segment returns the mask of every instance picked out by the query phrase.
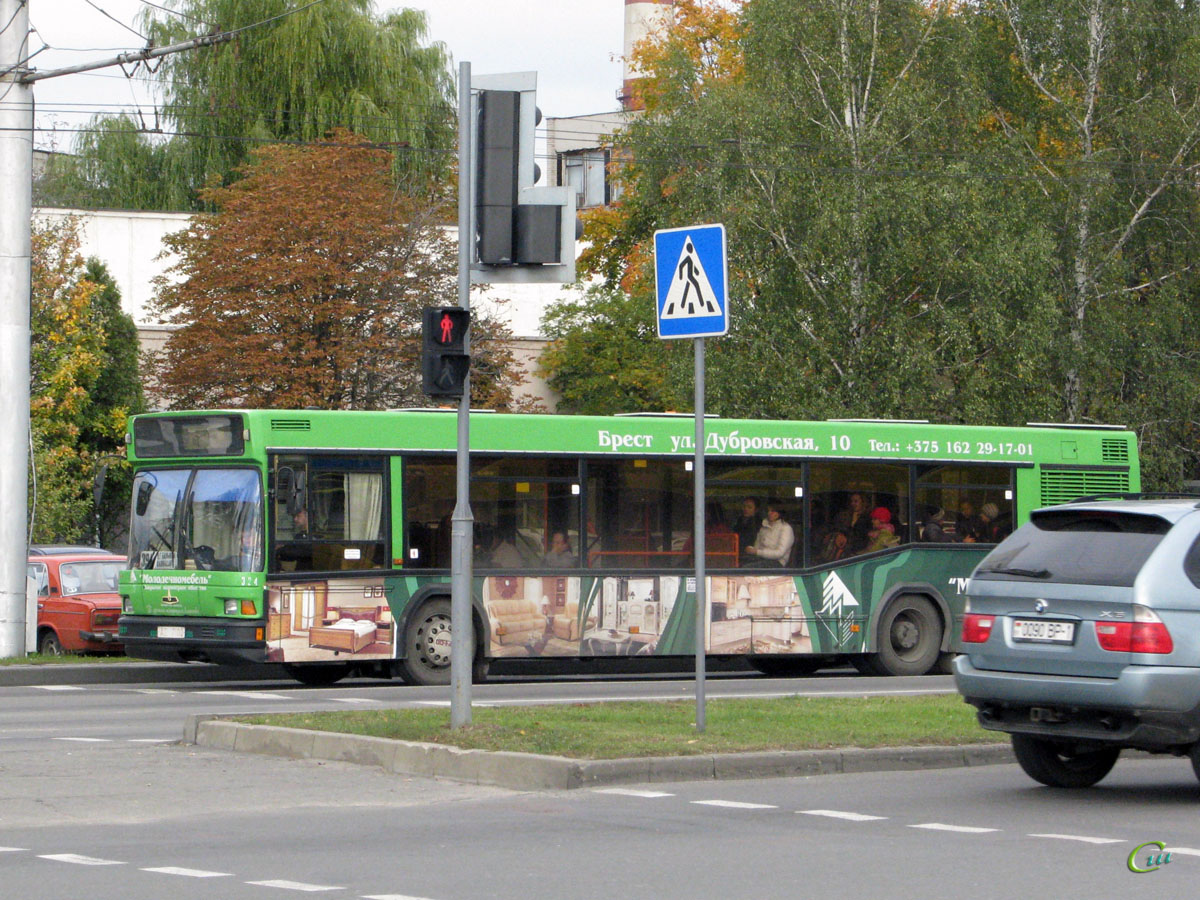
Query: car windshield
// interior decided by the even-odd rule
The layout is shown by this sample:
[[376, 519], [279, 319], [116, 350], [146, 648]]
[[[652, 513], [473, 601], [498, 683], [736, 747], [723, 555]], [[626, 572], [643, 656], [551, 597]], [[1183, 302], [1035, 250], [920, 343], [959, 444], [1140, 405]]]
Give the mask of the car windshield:
[[976, 578], [1001, 580], [1013, 577], [1057, 583], [1131, 586], [1142, 566], [1170, 528], [1170, 523], [1156, 516], [1111, 511], [1056, 509], [1033, 513], [1030, 521], [999, 544], [979, 565], [974, 574]]
[[125, 561], [95, 561], [62, 563], [59, 568], [59, 578], [63, 595], [111, 593], [117, 592], [119, 571], [125, 568]]
[[201, 569], [251, 572], [263, 569], [261, 477], [256, 470], [243, 468], [154, 469], [138, 473], [133, 490], [133, 511], [131, 533], [131, 563], [138, 568], [159, 569]]

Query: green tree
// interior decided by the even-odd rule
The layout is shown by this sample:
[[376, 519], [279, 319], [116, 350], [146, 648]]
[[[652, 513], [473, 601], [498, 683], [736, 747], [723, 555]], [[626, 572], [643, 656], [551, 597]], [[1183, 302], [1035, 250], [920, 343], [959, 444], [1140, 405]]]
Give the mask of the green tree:
[[[442, 227], [446, 212], [436, 196], [419, 197], [395, 189], [391, 176], [391, 153], [344, 132], [329, 140], [306, 146], [279, 144], [255, 149], [242, 178], [229, 186], [207, 188], [202, 198], [217, 211], [194, 216], [188, 229], [167, 237], [166, 245], [180, 260], [158, 284], [155, 313], [175, 327], [163, 350], [147, 361], [151, 391], [177, 407], [247, 406], [277, 408], [382, 408], [426, 404], [420, 388], [421, 309], [456, 303], [456, 250]], [[472, 324], [473, 403], [501, 409], [510, 405], [515, 377], [505, 328], [477, 310]]]
[[[31, 471], [30, 499], [33, 515], [32, 541], [83, 541], [95, 538], [92, 479], [98, 465], [121, 448], [128, 413], [142, 408], [136, 368], [136, 335], [131, 320], [120, 311], [119, 296], [103, 268], [96, 263], [86, 264], [80, 254], [77, 223], [67, 220], [33, 228], [31, 328], [31, 426], [34, 450]], [[111, 509], [107, 531], [102, 528], [101, 537], [110, 539], [121, 526]], [[127, 497], [110, 500], [113, 508], [127, 505]]]
[[[1017, 165], [1003, 138], [988, 124], [970, 65], [968, 21], [950, 3], [763, 0], [747, 3], [733, 22], [718, 4], [688, 0], [674, 29], [638, 52], [650, 79], [643, 89], [647, 112], [617, 139], [626, 159], [626, 188], [617, 213], [592, 221], [592, 271], [619, 278], [632, 295], [649, 295], [648, 243], [653, 229], [705, 221], [723, 221], [729, 229], [733, 325], [729, 336], [709, 343], [709, 405], [723, 414], [763, 416], [917, 416], [996, 422], [1016, 418], [1044, 393], [1054, 304], [1042, 274], [1053, 244], [1040, 223], [1041, 201], [1008, 179]], [[975, 178], [977, 160], [995, 179]]]
[[663, 342], [657, 337], [652, 297], [630, 297], [618, 288], [602, 284], [590, 287], [582, 297], [553, 306], [543, 318], [542, 327], [550, 342], [540, 358], [540, 373], [560, 396], [558, 410], [565, 413], [607, 415], [624, 412], [691, 408], [691, 395], [679, 391], [682, 379], [671, 379], [669, 367], [691, 359], [690, 353], [682, 354], [681, 341]]
[[46, 201], [66, 205], [175, 209], [196, 208], [200, 191], [213, 177], [227, 184], [252, 147], [268, 141], [316, 141], [340, 126], [394, 148], [395, 173], [403, 181], [423, 183], [447, 175], [453, 136], [452, 85], [447, 53], [441, 43], [426, 45], [425, 14], [407, 9], [376, 16], [370, 0], [326, 0], [317, 4], [295, 0], [165, 0], [169, 8], [148, 4], [142, 24], [154, 44], [164, 46], [216, 28], [239, 31], [231, 42], [165, 57], [155, 74], [164, 99], [162, 114], [169, 137], [165, 142], [144, 133], [141, 123], [127, 116], [97, 118], [78, 143], [78, 158], [57, 158], [42, 189]]
[[1194, 298], [1200, 287], [1193, 237], [1198, 227], [1195, 177], [1200, 165], [1200, 7], [1164, 0], [989, 0], [978, 5], [984, 60], [994, 74], [987, 91], [999, 124], [1015, 150], [1023, 155], [1030, 178], [1049, 201], [1046, 223], [1056, 242], [1050, 264], [1055, 293], [1061, 299], [1059, 388], [1063, 418], [1072, 422], [1122, 422], [1138, 430], [1148, 484], [1176, 489], [1183, 478], [1197, 475], [1196, 421], [1200, 415], [1200, 353], [1192, 336], [1198, 323]]

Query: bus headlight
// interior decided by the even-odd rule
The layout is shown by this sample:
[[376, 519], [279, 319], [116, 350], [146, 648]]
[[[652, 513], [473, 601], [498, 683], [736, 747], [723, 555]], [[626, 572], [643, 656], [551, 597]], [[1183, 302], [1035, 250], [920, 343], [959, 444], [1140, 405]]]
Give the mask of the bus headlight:
[[238, 599], [228, 598], [224, 600], [224, 611], [225, 615], [230, 616], [238, 615], [240, 605]]

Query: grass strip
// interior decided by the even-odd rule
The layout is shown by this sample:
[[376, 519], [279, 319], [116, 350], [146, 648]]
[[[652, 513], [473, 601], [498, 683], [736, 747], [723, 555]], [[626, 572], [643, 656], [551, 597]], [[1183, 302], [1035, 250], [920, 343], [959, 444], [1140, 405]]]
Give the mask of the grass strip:
[[706, 704], [707, 729], [698, 735], [694, 726], [695, 702], [657, 701], [491, 707], [477, 706], [472, 711], [472, 725], [452, 730], [447, 709], [404, 709], [248, 715], [233, 718], [238, 722], [445, 744], [467, 749], [526, 752], [582, 759], [602, 759], [853, 747], [928, 746], [997, 742], [998, 738], [977, 726], [973, 710], [956, 694], [900, 697], [730, 699], [710, 698]]

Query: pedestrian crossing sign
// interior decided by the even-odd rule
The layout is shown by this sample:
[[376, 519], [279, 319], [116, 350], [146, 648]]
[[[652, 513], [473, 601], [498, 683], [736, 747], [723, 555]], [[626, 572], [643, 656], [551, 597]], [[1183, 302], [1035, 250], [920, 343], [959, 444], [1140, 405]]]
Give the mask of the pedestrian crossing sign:
[[655, 231], [654, 240], [658, 334], [663, 339], [715, 336], [724, 335], [728, 332], [727, 263], [726, 236], [724, 227], [721, 223]]

